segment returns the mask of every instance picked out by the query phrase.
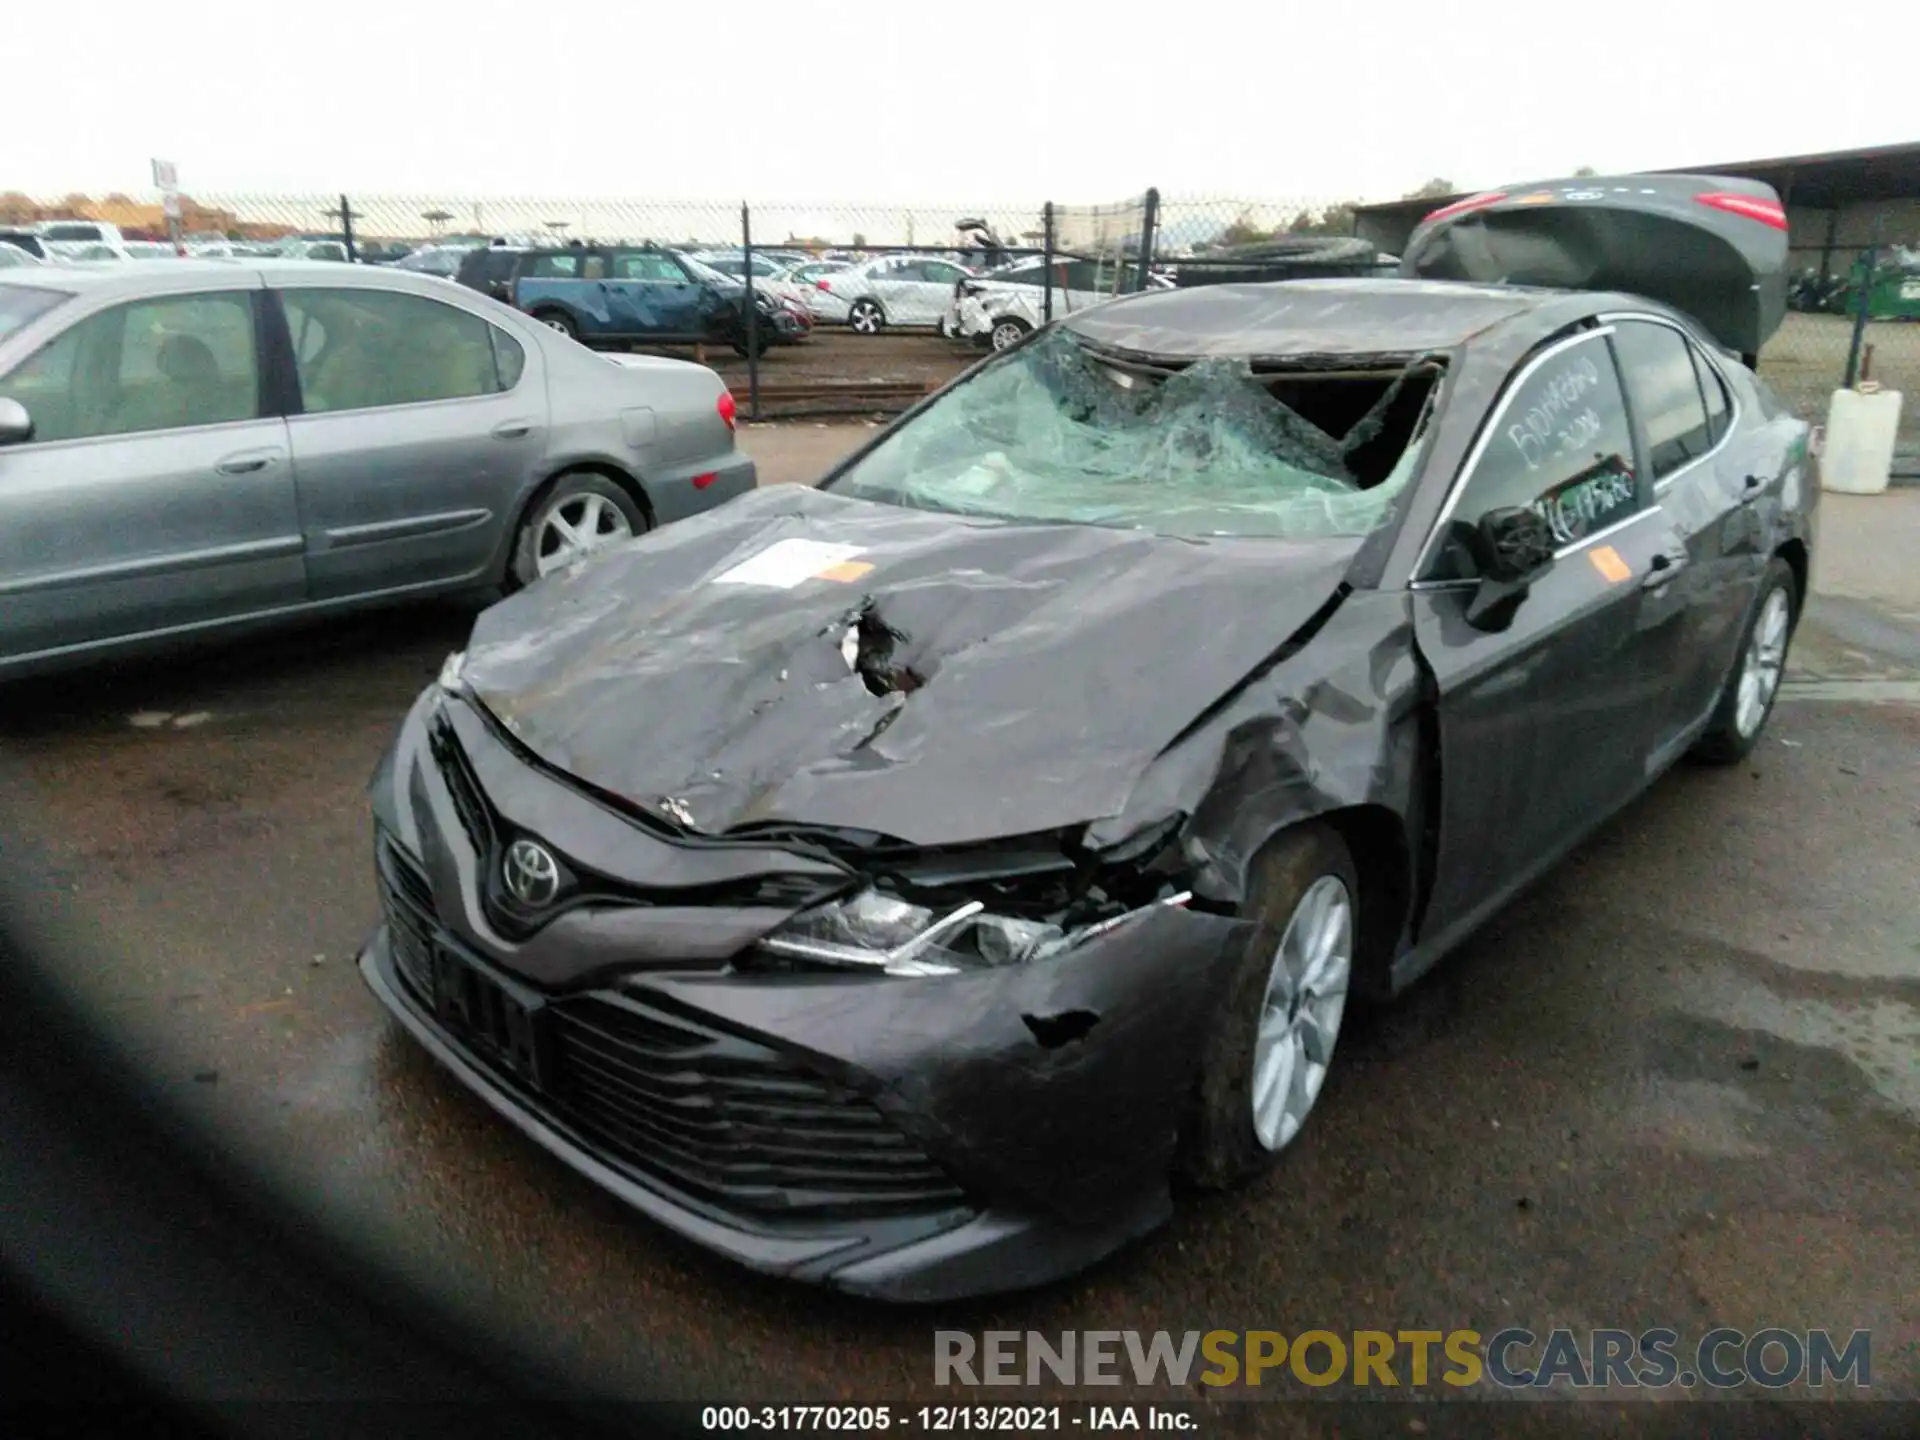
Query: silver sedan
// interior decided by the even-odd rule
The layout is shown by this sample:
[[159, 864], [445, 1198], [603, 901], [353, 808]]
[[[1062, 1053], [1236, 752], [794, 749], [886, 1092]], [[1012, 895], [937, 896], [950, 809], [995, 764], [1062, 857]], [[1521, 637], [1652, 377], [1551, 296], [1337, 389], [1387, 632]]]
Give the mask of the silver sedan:
[[440, 593], [524, 586], [644, 530], [714, 506], [755, 486], [754, 464], [735, 448], [733, 399], [713, 370], [681, 360], [603, 357], [486, 297], [390, 269], [280, 260], [174, 260], [110, 266], [9, 268], [0, 284], [0, 678], [260, 621]]

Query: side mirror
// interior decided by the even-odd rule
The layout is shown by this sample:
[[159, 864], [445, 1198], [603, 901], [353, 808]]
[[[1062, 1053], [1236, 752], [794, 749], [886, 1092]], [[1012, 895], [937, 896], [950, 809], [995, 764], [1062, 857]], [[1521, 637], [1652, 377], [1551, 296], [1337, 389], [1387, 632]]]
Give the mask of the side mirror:
[[1534, 510], [1524, 507], [1505, 507], [1488, 512], [1465, 537], [1483, 577], [1469, 604], [1464, 618], [1477, 629], [1504, 632], [1533, 583], [1552, 565], [1557, 543], [1549, 523]]
[[0, 397], [0, 446], [21, 443], [31, 439], [34, 428], [33, 420], [23, 404], [10, 397]]
[[1531, 580], [1552, 564], [1557, 544], [1549, 523], [1535, 510], [1525, 507], [1506, 507], [1491, 511], [1482, 517], [1478, 527], [1479, 546], [1476, 558], [1483, 573], [1498, 581], [1513, 582]]

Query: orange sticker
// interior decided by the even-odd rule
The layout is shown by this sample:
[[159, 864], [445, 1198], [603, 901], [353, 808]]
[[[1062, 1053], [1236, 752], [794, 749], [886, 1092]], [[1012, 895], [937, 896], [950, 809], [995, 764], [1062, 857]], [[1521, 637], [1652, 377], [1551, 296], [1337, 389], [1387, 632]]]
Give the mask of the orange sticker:
[[1600, 546], [1589, 552], [1590, 558], [1595, 568], [1611, 583], [1622, 583], [1632, 576], [1631, 568], [1612, 546]]
[[852, 561], [844, 561], [816, 573], [816, 578], [844, 583], [850, 583], [859, 579], [873, 571], [875, 567], [872, 563]]
[[1520, 204], [1530, 204], [1551, 203], [1556, 197], [1552, 191], [1540, 191], [1519, 198], [1513, 203]]

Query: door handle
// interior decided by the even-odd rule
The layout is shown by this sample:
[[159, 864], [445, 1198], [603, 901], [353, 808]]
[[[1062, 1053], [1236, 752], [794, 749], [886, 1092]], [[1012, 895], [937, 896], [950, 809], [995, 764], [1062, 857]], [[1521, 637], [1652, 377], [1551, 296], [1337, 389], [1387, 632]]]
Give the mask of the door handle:
[[252, 452], [232, 455], [217, 462], [216, 467], [217, 471], [224, 474], [243, 474], [261, 471], [275, 463], [277, 456], [271, 453]]
[[494, 427], [491, 432], [492, 436], [497, 439], [508, 440], [522, 438], [529, 434], [533, 428], [532, 421], [517, 419], [502, 422]]
[[1641, 583], [1643, 589], [1656, 589], [1670, 582], [1688, 563], [1687, 556], [1664, 553], [1658, 553], [1649, 561], [1649, 569]]

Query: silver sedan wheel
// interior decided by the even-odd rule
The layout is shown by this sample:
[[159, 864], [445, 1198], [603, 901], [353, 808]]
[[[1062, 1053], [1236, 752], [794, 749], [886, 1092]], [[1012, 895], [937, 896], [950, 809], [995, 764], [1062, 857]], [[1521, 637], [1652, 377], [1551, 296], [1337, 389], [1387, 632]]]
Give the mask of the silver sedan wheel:
[[991, 333], [991, 346], [996, 351], [1004, 350], [1019, 342], [1026, 332], [1024, 327], [1013, 321], [1005, 321], [994, 327]]
[[554, 571], [574, 564], [596, 551], [631, 537], [632, 529], [625, 515], [602, 495], [586, 493], [570, 497], [551, 507], [542, 519], [535, 549], [537, 575], [544, 577]]
[[1255, 1134], [1263, 1149], [1276, 1152], [1294, 1139], [1314, 1104], [1326, 1078], [1344, 1011], [1353, 962], [1353, 903], [1345, 882], [1328, 874], [1315, 881], [1303, 895], [1288, 922], [1271, 967], [1255, 1047], [1251, 1099]]
[[849, 324], [856, 333], [867, 335], [878, 334], [882, 326], [883, 317], [878, 307], [870, 302], [859, 302], [854, 305], [850, 313]]
[[1768, 713], [1783, 671], [1790, 621], [1790, 605], [1786, 590], [1776, 587], [1766, 596], [1750, 637], [1742, 663], [1734, 717], [1735, 728], [1742, 740], [1751, 738], [1758, 730]]

